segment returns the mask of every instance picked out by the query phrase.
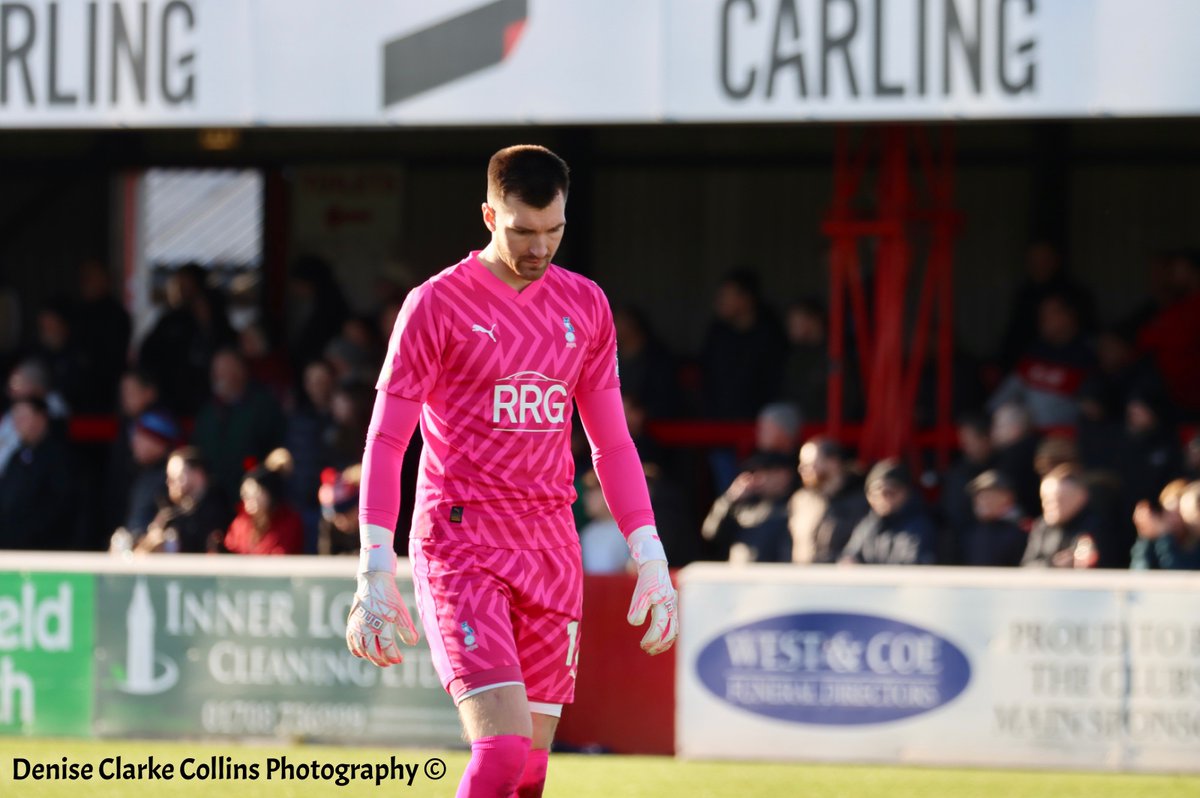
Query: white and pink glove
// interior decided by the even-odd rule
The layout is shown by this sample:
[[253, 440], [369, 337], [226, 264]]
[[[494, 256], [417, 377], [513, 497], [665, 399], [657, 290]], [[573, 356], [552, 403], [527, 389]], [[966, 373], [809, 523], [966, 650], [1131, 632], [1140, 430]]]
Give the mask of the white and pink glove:
[[346, 642], [351, 653], [358, 657], [365, 658], [380, 667], [402, 663], [403, 656], [396, 642], [397, 634], [406, 645], [415, 645], [419, 638], [416, 628], [395, 581], [396, 557], [392, 547], [392, 533], [383, 527], [365, 525], [360, 529], [363, 545], [357, 577], [357, 587], [347, 621]]
[[655, 526], [642, 526], [632, 532], [627, 540], [631, 555], [637, 565], [638, 577], [627, 618], [632, 626], [642, 626], [649, 612], [651, 623], [640, 644], [642, 649], [652, 656], [670, 650], [678, 634], [677, 593], [671, 582], [666, 556]]

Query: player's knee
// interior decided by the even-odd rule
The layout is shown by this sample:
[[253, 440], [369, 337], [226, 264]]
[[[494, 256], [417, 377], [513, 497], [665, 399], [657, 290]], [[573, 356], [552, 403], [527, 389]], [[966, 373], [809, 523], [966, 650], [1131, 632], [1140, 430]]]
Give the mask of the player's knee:
[[510, 796], [515, 792], [524, 772], [530, 749], [530, 738], [516, 735], [498, 735], [477, 740], [472, 745], [472, 767], [475, 785], [484, 789], [467, 792], [471, 796]]

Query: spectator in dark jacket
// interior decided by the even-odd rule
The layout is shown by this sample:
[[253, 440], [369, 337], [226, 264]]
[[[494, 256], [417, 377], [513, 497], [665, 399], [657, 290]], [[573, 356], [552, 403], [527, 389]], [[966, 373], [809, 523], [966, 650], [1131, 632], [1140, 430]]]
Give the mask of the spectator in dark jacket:
[[763, 405], [778, 395], [782, 373], [780, 367], [786, 344], [782, 331], [764, 307], [760, 297], [757, 275], [747, 270], [728, 274], [718, 288], [715, 304], [715, 317], [706, 334], [701, 357], [704, 405], [703, 412], [709, 418], [732, 419], [753, 419]]
[[[796, 403], [805, 421], [822, 421], [826, 418], [827, 385], [830, 368], [827, 337], [828, 323], [826, 309], [818, 301], [805, 299], [792, 303], [787, 309], [785, 317], [785, 329], [788, 345], [783, 368], [781, 395], [788, 401]], [[847, 369], [846, 376], [857, 375], [857, 369]]]
[[854, 472], [849, 454], [835, 441], [829, 438], [818, 437], [808, 440], [801, 449], [798, 468], [803, 487], [794, 494], [789, 505], [789, 527], [793, 542], [793, 561], [803, 563], [834, 563], [839, 559], [855, 528], [869, 512], [861, 477]]
[[12, 415], [12, 405], [27, 399], [33, 399], [45, 404], [50, 414], [53, 432], [65, 434], [65, 426], [69, 408], [64, 399], [52, 386], [49, 373], [42, 362], [33, 358], [20, 361], [10, 372], [6, 388], [10, 409], [0, 419], [0, 475], [5, 470], [11, 458], [23, 445]]
[[168, 455], [180, 439], [179, 427], [169, 413], [159, 410], [149, 410], [139, 416], [132, 432], [131, 446], [135, 468], [133, 477], [126, 489], [127, 498], [125, 519], [123, 525], [135, 541], [143, 535], [167, 499], [166, 466]]
[[153, 376], [145, 369], [132, 369], [120, 376], [118, 392], [118, 420], [117, 435], [109, 445], [103, 480], [103, 495], [100, 500], [101, 524], [107, 534], [125, 522], [128, 506], [128, 487], [134, 479], [136, 468], [131, 447], [136, 420], [144, 413], [151, 410], [162, 410], [158, 403], [159, 392]]
[[232, 516], [228, 503], [210, 483], [207, 467], [198, 449], [189, 446], [174, 450], [166, 462], [167, 502], [151, 522], [146, 533], [136, 546], [137, 551], [155, 552], [175, 550], [184, 553], [203, 553], [218, 551]]
[[967, 488], [975, 478], [994, 466], [994, 449], [990, 437], [989, 420], [984, 416], [979, 414], [962, 417], [957, 424], [957, 436], [961, 457], [946, 470], [942, 477], [940, 501], [944, 527], [938, 543], [938, 562], [942, 564], [959, 564], [963, 562], [968, 532], [975, 526], [976, 520], [973, 504], [973, 497]]
[[1039, 492], [1040, 480], [1034, 466], [1039, 440], [1027, 409], [1019, 402], [1007, 402], [996, 408], [992, 417], [992, 431], [991, 435], [995, 456], [994, 465], [1008, 480], [1015, 490], [1022, 512], [1028, 517], [1038, 517], [1041, 513]]
[[871, 511], [856, 527], [839, 561], [843, 563], [905, 565], [932, 564], [935, 560], [935, 531], [932, 523], [914, 493], [908, 470], [896, 460], [886, 459], [876, 464], [869, 473], [866, 482], [866, 495]]
[[999, 471], [989, 470], [982, 473], [969, 484], [968, 491], [972, 498], [975, 521], [967, 531], [964, 540], [964, 564], [974, 566], [1009, 567], [1020, 565], [1028, 539], [1028, 534], [1011, 486]]
[[794, 489], [793, 458], [776, 452], [759, 452], [749, 458], [731, 485], [714, 503], [702, 526], [702, 536], [715, 544], [718, 554], [732, 562], [791, 562], [792, 546], [788, 525], [788, 501]]
[[1026, 567], [1091, 568], [1100, 560], [1096, 546], [1098, 524], [1091, 511], [1089, 485], [1083, 470], [1077, 465], [1066, 464], [1055, 468], [1043, 478], [1041, 485], [1042, 516], [1034, 523], [1021, 564]]
[[1131, 553], [1131, 568], [1138, 570], [1200, 570], [1200, 482], [1187, 483], [1183, 480], [1174, 480], [1161, 491], [1156, 507], [1151, 501], [1139, 502], [1134, 512], [1133, 519], [1138, 536]]
[[233, 349], [223, 349], [214, 356], [212, 364], [212, 397], [198, 415], [192, 439], [211, 465], [215, 481], [226, 495], [238, 496], [246, 461], [261, 462], [268, 452], [280, 445], [284, 434], [284, 420], [278, 404], [264, 389], [250, 382], [247, 368], [239, 352]]
[[65, 399], [74, 412], [79, 412], [81, 407], [90, 406], [93, 413], [98, 410], [106, 411], [111, 408], [112, 395], [107, 396], [107, 403], [98, 408], [94, 394], [94, 386], [87, 383], [88, 376], [85, 370], [85, 357], [79, 345], [78, 337], [72, 329], [72, 307], [66, 298], [60, 297], [49, 300], [41, 307], [36, 318], [36, 342], [29, 355], [45, 366], [51, 384]]
[[1040, 240], [1032, 243], [1028, 249], [1026, 261], [1026, 280], [1018, 288], [1014, 298], [1002, 350], [1001, 361], [1005, 367], [1012, 368], [1035, 340], [1036, 336], [1039, 308], [1046, 297], [1052, 295], [1066, 298], [1077, 311], [1083, 331], [1090, 331], [1095, 314], [1093, 298], [1090, 291], [1068, 274], [1058, 248], [1050, 241]]
[[203, 267], [193, 264], [181, 267], [171, 274], [166, 285], [167, 308], [141, 345], [138, 364], [153, 374], [159, 386], [163, 403], [178, 416], [188, 416], [197, 412], [208, 393], [210, 367], [215, 351], [234, 344], [234, 335], [219, 296], [207, 288], [207, 273]]
[[313, 256], [302, 256], [292, 265], [288, 308], [289, 350], [295, 369], [299, 370], [305, 364], [321, 357], [327, 344], [338, 335], [348, 315], [348, 307], [342, 291], [334, 278], [332, 267], [324, 259]]
[[78, 276], [80, 300], [73, 313], [72, 333], [83, 357], [84, 390], [79, 397], [77, 410], [90, 413], [111, 412], [119, 378], [127, 366], [132, 326], [129, 314], [119, 300], [113, 296], [109, 270], [100, 260], [88, 259], [81, 263]]
[[64, 549], [73, 546], [72, 485], [73, 474], [68, 452], [60, 434], [53, 426], [46, 402], [39, 397], [27, 397], [14, 402], [10, 411], [19, 444], [0, 480], [0, 549]]
[[333, 464], [331, 445], [337, 428], [331, 411], [335, 386], [333, 370], [324, 360], [318, 360], [308, 364], [303, 371], [303, 391], [295, 409], [287, 415], [284, 447], [292, 454], [293, 470], [288, 480], [288, 497], [301, 516], [305, 525], [306, 550], [316, 550], [318, 524], [321, 514], [317, 495], [322, 470]]
[[644, 313], [637, 308], [627, 307], [614, 310], [614, 325], [616, 334], [623, 395], [632, 395], [643, 404], [650, 418], [678, 418], [686, 415], [681, 389], [677, 377], [678, 366], [675, 359], [657, 337]]

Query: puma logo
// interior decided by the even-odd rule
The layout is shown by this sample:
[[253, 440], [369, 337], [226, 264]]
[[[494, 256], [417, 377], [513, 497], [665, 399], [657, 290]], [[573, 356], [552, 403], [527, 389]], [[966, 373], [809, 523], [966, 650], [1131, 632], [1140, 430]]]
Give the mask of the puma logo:
[[491, 329], [485, 328], [478, 324], [474, 324], [471, 331], [482, 333], [488, 336], [494, 343], [496, 342], [495, 331], [497, 325], [494, 323]]

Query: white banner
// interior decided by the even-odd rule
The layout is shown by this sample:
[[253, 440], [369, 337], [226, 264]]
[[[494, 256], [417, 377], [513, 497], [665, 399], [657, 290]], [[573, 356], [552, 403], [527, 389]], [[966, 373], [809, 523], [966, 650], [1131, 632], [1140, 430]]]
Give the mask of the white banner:
[[455, 125], [547, 123], [654, 123], [668, 121], [763, 121], [1126, 116], [1200, 114], [1200, 56], [1191, 42], [1200, 26], [1200, 4], [1189, 0], [733, 0], [383, 0], [117, 0], [113, 1], [13, 0], [0, 4], [0, 127]]
[[1039, 573], [1011, 570], [927, 569], [696, 565], [682, 571], [683, 626], [678, 661], [677, 750], [684, 757], [811, 760], [1123, 770], [1200, 771], [1200, 581], [1193, 574]]

